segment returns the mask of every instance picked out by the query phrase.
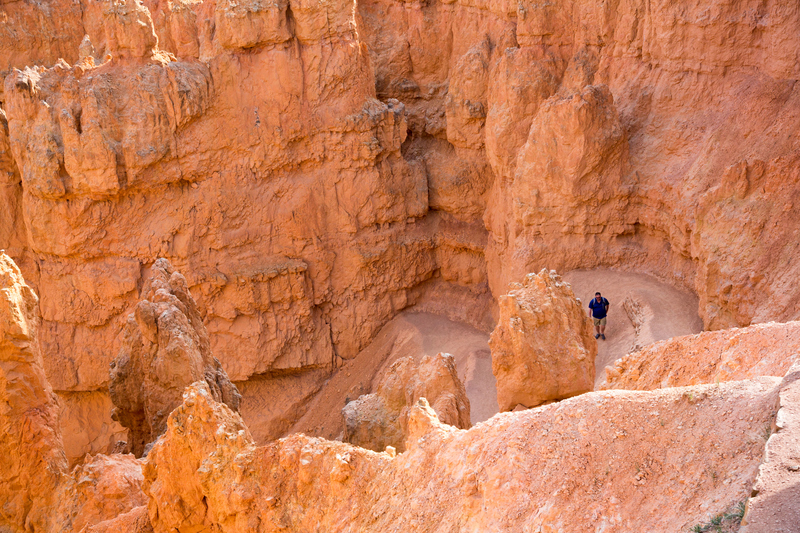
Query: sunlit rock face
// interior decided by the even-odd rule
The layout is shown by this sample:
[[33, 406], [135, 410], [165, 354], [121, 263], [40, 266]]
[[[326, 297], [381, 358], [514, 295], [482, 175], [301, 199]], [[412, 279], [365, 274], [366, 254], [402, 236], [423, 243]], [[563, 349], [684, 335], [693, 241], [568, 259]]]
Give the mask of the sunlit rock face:
[[[3, 373], [2, 527], [17, 531], [245, 530], [256, 523], [334, 531], [345, 522], [376, 530], [442, 528], [569, 530], [573, 526], [654, 531], [691, 527], [748, 497], [774, 406], [792, 403], [790, 387], [776, 397], [769, 386], [788, 365], [775, 358], [741, 357], [720, 338], [685, 339], [648, 349], [615, 368], [627, 389], [670, 385], [662, 391], [589, 393], [523, 413], [505, 414], [466, 431], [440, 423], [428, 407], [410, 402], [408, 451], [397, 457], [297, 435], [257, 449], [236, 417], [232, 381], [247, 391], [287, 390], [285, 414], [266, 417], [277, 435], [305, 413], [329, 377], [366, 348], [387, 321], [409, 307], [441, 313], [491, 332], [501, 315], [501, 298], [533, 271], [605, 268], [648, 273], [697, 295], [704, 326], [712, 330], [800, 318], [799, 268], [800, 106], [800, 11], [787, 4], [744, 0], [602, 3], [573, 0], [503, 2], [347, 0], [43, 1], [5, 3], [0, 16], [0, 246], [20, 268], [3, 267], [11, 280], [23, 275], [40, 300], [15, 280], [0, 299], [13, 308]], [[122, 359], [109, 376], [109, 364], [130, 350], [130, 339], [185, 361], [157, 376], [166, 396], [148, 401], [125, 389]], [[169, 427], [170, 414], [191, 382], [208, 391], [206, 413], [224, 411], [233, 433], [184, 435]], [[640, 363], [695, 354], [702, 346], [715, 354], [715, 372], [690, 367], [682, 377], [658, 361], [634, 378]], [[183, 274], [162, 300], [138, 301], [161, 257]], [[126, 445], [142, 454], [155, 439], [153, 463], [111, 453]], [[112, 420], [111, 388], [119, 400], [130, 431]], [[182, 439], [198, 444], [189, 454], [157, 449]], [[159, 511], [156, 494], [191, 504]], [[674, 456], [685, 449], [720, 450], [720, 455]], [[529, 497], [512, 509], [504, 499], [510, 491]], [[575, 456], [564, 451], [577, 441], [591, 451]], [[596, 429], [580, 425], [587, 418], [613, 421]], [[183, 310], [183, 293], [193, 296], [196, 311]], [[793, 440], [785, 428], [773, 449]], [[251, 452], [268, 458], [251, 470]], [[753, 520], [770, 510], [756, 503]], [[634, 482], [642, 499], [627, 496]]]
[[159, 258], [154, 265], [142, 291], [140, 303], [129, 317], [124, 331], [122, 348], [117, 358], [112, 362], [109, 390], [114, 407], [112, 417], [129, 430], [130, 450], [140, 457], [147, 447], [166, 430], [166, 420], [172, 410], [180, 404], [184, 389], [193, 382], [203, 379], [216, 399], [238, 412], [241, 396], [216, 358], [212, 355], [207, 332], [183, 276], [172, 269], [168, 261]]
[[534, 407], [547, 402], [563, 399], [593, 390], [595, 377], [595, 359], [597, 355], [597, 343], [593, 335], [592, 323], [579, 300], [575, 296], [569, 284], [553, 271], [542, 270], [539, 274], [529, 274], [522, 283], [512, 284], [510, 292], [499, 299], [499, 321], [489, 341], [492, 357], [492, 370], [497, 382], [497, 398], [500, 411], [509, 411], [520, 405], [524, 407]]

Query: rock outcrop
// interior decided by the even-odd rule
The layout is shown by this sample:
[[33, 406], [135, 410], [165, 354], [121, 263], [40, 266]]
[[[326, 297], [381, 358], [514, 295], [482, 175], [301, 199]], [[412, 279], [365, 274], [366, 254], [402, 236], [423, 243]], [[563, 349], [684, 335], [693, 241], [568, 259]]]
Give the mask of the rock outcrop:
[[58, 423], [59, 405], [43, 371], [37, 338], [38, 312], [38, 298], [25, 283], [18, 268], [5, 253], [0, 253], [0, 397], [3, 407], [0, 411], [0, 506], [0, 530], [12, 532], [52, 533], [66, 531], [82, 531], [84, 527], [110, 519], [144, 504], [142, 465], [131, 455], [87, 456], [82, 464], [69, 472]]
[[92, 457], [86, 457], [84, 463], [76, 466], [69, 476], [64, 477], [57, 491], [57, 504], [49, 509], [51, 523], [48, 532], [80, 532], [91, 531], [92, 526], [112, 520], [146, 504], [147, 499], [142, 489], [144, 479], [141, 462], [129, 454], [119, 454], [107, 455], [99, 454]]
[[664, 340], [635, 351], [616, 361], [613, 367], [606, 367], [606, 382], [601, 386], [605, 389], [653, 390], [651, 389], [724, 382], [755, 378], [759, 376], [782, 376], [788, 371], [800, 352], [800, 322], [761, 324], [743, 328], [703, 333]]
[[[679, 2], [648, 8], [640, 1], [591, 7], [572, 0], [484, 4], [461, 1], [417, 3], [409, 11], [383, 0], [308, 2], [75, 1], [45, 0], [5, 6], [0, 24], [0, 69], [5, 77], [0, 104], [0, 241], [41, 295], [43, 363], [54, 390], [93, 404], [108, 386], [107, 365], [119, 351], [119, 338], [146, 271], [158, 257], [166, 257], [183, 272], [205, 318], [213, 351], [236, 382], [281, 376], [330, 372], [364, 348], [386, 322], [402, 310], [431, 299], [479, 310], [530, 271], [604, 267], [647, 272], [696, 293], [706, 329], [800, 318], [795, 250], [786, 246], [798, 231], [799, 145], [791, 132], [800, 128], [797, 11], [747, 0]], [[105, 440], [86, 434], [87, 444]]]
[[411, 410], [421, 397], [427, 400], [441, 422], [463, 429], [470, 428], [470, 405], [465, 388], [458, 376], [455, 361], [452, 355], [441, 353], [433, 357], [425, 356], [417, 363], [412, 357], [405, 357], [393, 363], [381, 379], [375, 391], [348, 403], [342, 410], [344, 421], [344, 441], [376, 451], [384, 451], [388, 445], [401, 452], [405, 450], [405, 443], [409, 430], [408, 425]]
[[525, 407], [533, 407], [549, 401], [564, 399], [593, 390], [597, 349], [590, 320], [569, 286], [553, 271], [542, 270], [539, 274], [529, 274], [522, 284], [512, 284], [510, 293], [499, 298], [499, 321], [489, 341], [492, 357], [492, 370], [497, 381], [497, 395], [500, 411], [513, 410], [519, 403]]
[[220, 363], [212, 354], [208, 335], [184, 277], [174, 270], [167, 260], [159, 259], [152, 267], [150, 276], [141, 292], [142, 300], [128, 319], [124, 332], [123, 346], [118, 356], [111, 364], [110, 394], [114, 405], [113, 417], [129, 430], [131, 451], [138, 456], [146, 451], [146, 446], [160, 436], [166, 429], [166, 422], [170, 412], [181, 403], [184, 388], [200, 379], [206, 382], [215, 400], [226, 403], [233, 411], [238, 411], [241, 397], [235, 385], [231, 383]]
[[[166, 434], [153, 446], [145, 470], [145, 490], [149, 495], [149, 512], [155, 531], [215, 529], [226, 532], [242, 531], [256, 523], [263, 529], [322, 530], [332, 533], [357, 530], [417, 532], [439, 530], [521, 531], [525, 529], [582, 533], [589, 529], [629, 531], [682, 531], [746, 499], [763, 453], [763, 429], [773, 418], [781, 378], [764, 378], [752, 381], [644, 392], [612, 391], [587, 394], [533, 410], [501, 414], [466, 431], [442, 424], [424, 400], [410, 411], [408, 451], [395, 457], [346, 444], [297, 434], [257, 448], [240, 417], [214, 400], [203, 382], [188, 387], [184, 403], [171, 414]], [[714, 449], [714, 453], [701, 456], [696, 451]]]
[[14, 262], [4, 253], [0, 251], [0, 406], [0, 501], [0, 529], [13, 532], [32, 531], [45, 531], [54, 505], [56, 489], [68, 467], [62, 444], [58, 418], [59, 410], [56, 398], [45, 376], [37, 338], [38, 318], [38, 298], [26, 283]]
[[768, 440], [765, 447], [764, 460], [760, 467], [742, 522], [741, 533], [763, 533], [795, 530], [800, 522], [800, 508], [797, 504], [800, 493], [800, 484], [797, 480], [800, 476], [800, 363], [796, 362], [790, 369], [781, 385], [779, 393], [779, 409], [773, 424], [765, 428], [765, 436]]

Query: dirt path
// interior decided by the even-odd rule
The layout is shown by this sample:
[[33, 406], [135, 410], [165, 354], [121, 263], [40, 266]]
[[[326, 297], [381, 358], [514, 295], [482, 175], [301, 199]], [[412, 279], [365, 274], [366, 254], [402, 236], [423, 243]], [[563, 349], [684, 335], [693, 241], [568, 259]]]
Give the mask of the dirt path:
[[[436, 314], [409, 310], [398, 315], [384, 326], [371, 344], [355, 358], [347, 361], [323, 384], [310, 383], [307, 394], [294, 403], [302, 404], [304, 413], [287, 432], [299, 432], [331, 439], [341, 438], [343, 426], [340, 410], [347, 402], [373, 390], [385, 369], [401, 357], [411, 356], [417, 359], [442, 352], [454, 354], [459, 375], [465, 384], [471, 407], [472, 424], [486, 420], [497, 413], [496, 384], [491, 368], [491, 359], [488, 343], [489, 334], [467, 325]], [[682, 292], [650, 276], [605, 270], [573, 271], [563, 276], [573, 287], [577, 296], [586, 304], [598, 289], [611, 303], [606, 342], [599, 341], [595, 386], [605, 380], [604, 368], [633, 349], [663, 339], [700, 332], [702, 324], [697, 314], [697, 299], [693, 295]], [[263, 422], [265, 436], [276, 433], [277, 423], [271, 419]], [[263, 395], [274, 402], [274, 395]], [[253, 405], [263, 410], [254, 400]]]
[[679, 290], [649, 275], [605, 270], [575, 270], [563, 275], [564, 280], [571, 284], [576, 295], [586, 305], [598, 290], [610, 303], [606, 333], [607, 341], [598, 340], [598, 356], [596, 362], [596, 387], [605, 380], [605, 367], [636, 348], [645, 346], [659, 340], [702, 332], [703, 325], [697, 311], [698, 301], [696, 296]]
[[302, 432], [314, 436], [320, 436], [333, 440], [341, 437], [343, 430], [342, 408], [346, 403], [374, 390], [385, 369], [399, 358], [411, 356], [418, 360], [425, 355], [434, 355], [440, 352], [451, 353], [455, 358], [459, 376], [465, 384], [471, 407], [471, 420], [472, 424], [488, 419], [498, 411], [495, 382], [491, 369], [491, 359], [488, 343], [489, 334], [462, 323], [431, 313], [408, 311], [401, 313], [386, 324], [371, 343], [354, 358], [345, 362], [306, 405], [307, 411], [286, 433]]

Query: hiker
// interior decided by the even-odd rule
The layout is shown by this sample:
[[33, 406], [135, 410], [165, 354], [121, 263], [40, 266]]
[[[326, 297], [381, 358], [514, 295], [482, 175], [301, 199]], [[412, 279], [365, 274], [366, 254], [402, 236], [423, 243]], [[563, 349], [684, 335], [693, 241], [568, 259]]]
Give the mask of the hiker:
[[604, 335], [607, 321], [607, 312], [610, 304], [608, 300], [602, 296], [600, 292], [595, 292], [595, 298], [591, 300], [588, 307], [590, 308], [589, 317], [592, 318], [596, 330], [595, 339], [601, 338], [606, 341], [605, 333]]

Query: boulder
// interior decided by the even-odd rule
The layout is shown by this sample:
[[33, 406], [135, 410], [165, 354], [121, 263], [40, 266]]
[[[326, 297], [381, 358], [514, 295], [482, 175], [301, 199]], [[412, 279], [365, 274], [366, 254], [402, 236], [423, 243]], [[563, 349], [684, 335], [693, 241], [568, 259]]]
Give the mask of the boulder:
[[454, 358], [451, 354], [440, 353], [434, 357], [425, 356], [418, 362], [412, 357], [405, 357], [398, 360], [387, 370], [374, 393], [364, 395], [346, 405], [342, 411], [345, 422], [344, 441], [376, 451], [383, 451], [389, 445], [401, 452], [405, 450], [410, 411], [420, 398], [426, 398], [441, 422], [464, 429], [470, 427], [470, 406], [464, 386], [458, 377]]
[[563, 399], [593, 390], [597, 349], [591, 322], [580, 301], [576, 299], [570, 285], [565, 282], [553, 271], [542, 270], [539, 274], [529, 274], [521, 284], [511, 284], [512, 291], [499, 298], [499, 321], [489, 340], [492, 357], [492, 369], [497, 381], [497, 397], [500, 411], [510, 411], [520, 404], [526, 407], [532, 407], [548, 402]]

